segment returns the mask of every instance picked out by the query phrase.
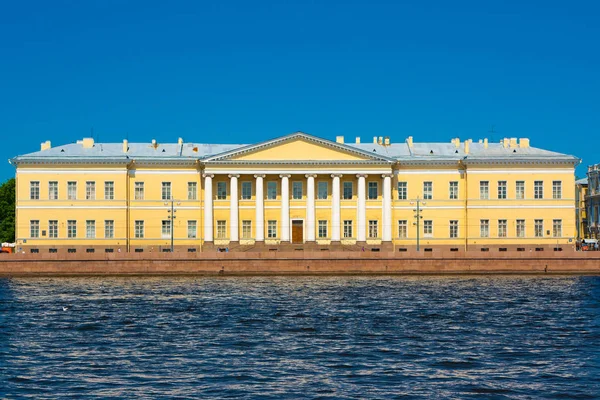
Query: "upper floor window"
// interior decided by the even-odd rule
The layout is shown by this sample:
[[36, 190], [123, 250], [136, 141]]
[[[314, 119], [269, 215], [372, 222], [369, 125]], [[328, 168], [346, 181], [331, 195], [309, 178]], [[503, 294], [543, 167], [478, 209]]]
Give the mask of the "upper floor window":
[[161, 199], [164, 200], [170, 200], [172, 199], [171, 186], [171, 182], [162, 182]]
[[30, 237], [33, 238], [39, 238], [39, 231], [40, 225], [39, 220], [31, 220], [30, 223]]
[[328, 236], [328, 227], [327, 220], [319, 220], [318, 223], [318, 238], [327, 238]]
[[500, 219], [502, 220], [498, 220], [498, 237], [504, 238], [507, 237], [507, 220], [505, 219]]
[[398, 237], [402, 239], [407, 238], [408, 234], [408, 221], [406, 220], [399, 220], [398, 223]]
[[197, 221], [195, 220], [188, 220], [187, 233], [187, 237], [190, 239], [195, 239], [197, 236]]
[[449, 184], [449, 199], [458, 199], [458, 182], [456, 181], [451, 181]]
[[370, 181], [372, 182], [368, 182], [368, 198], [369, 200], [373, 200], [377, 199], [378, 195], [378, 182], [376, 182]]
[[558, 219], [554, 219], [553, 222], [553, 237], [562, 237], [562, 220]]
[[519, 219], [517, 220], [516, 221], [516, 236], [520, 238], [525, 237], [525, 220], [523, 219]]
[[77, 236], [77, 221], [75, 220], [68, 220], [67, 223], [67, 237], [70, 238], [76, 238]]
[[144, 221], [142, 220], [136, 220], [135, 223], [135, 229], [134, 234], [135, 232], [135, 238], [144, 238]]
[[553, 181], [553, 199], [561, 199], [562, 197], [562, 182], [560, 181]]
[[93, 181], [87, 181], [86, 184], [86, 200], [95, 200], [96, 196], [95, 186], [95, 182]]
[[40, 182], [38, 181], [31, 181], [30, 184], [30, 199], [33, 200], [39, 200], [40, 196]]
[[398, 195], [398, 199], [401, 200], [406, 200], [407, 198], [407, 182], [403, 182], [398, 182], [397, 189]]
[[225, 200], [227, 196], [227, 184], [228, 183], [220, 181], [222, 182], [217, 182], [217, 200]]
[[351, 220], [344, 220], [343, 223], [343, 237], [346, 238], [352, 238], [353, 236], [353, 221]]
[[71, 181], [69, 182], [67, 182], [67, 199], [70, 200], [76, 200], [77, 198], [77, 182]]
[[241, 191], [241, 199], [246, 200], [250, 200], [252, 196], [252, 183], [250, 182], [242, 182]]
[[197, 200], [197, 182], [188, 182], [188, 200]]
[[252, 237], [252, 221], [250, 220], [243, 220], [242, 223], [242, 239], [251, 239]]
[[105, 220], [104, 229], [104, 236], [106, 239], [110, 239], [114, 238], [114, 220]]
[[143, 200], [144, 198], [144, 182], [135, 182], [135, 195], [134, 193], [135, 200]]
[[86, 238], [91, 239], [95, 238], [95, 229], [96, 225], [95, 224], [95, 220], [86, 220]]
[[302, 182], [298, 181], [294, 181], [293, 183], [292, 181], [292, 199], [298, 200], [302, 199], [303, 186]]
[[452, 238], [458, 238], [458, 220], [450, 220], [449, 227], [449, 237]]
[[267, 199], [270, 200], [275, 200], [277, 197], [277, 182], [273, 181], [269, 181], [268, 183], [267, 181]]
[[487, 220], [480, 220], [480, 237], [485, 238], [489, 237], [489, 220], [485, 219]]
[[376, 220], [369, 220], [368, 223], [368, 230], [369, 238], [377, 238], [378, 236], [378, 221]]
[[543, 199], [543, 181], [534, 181], [534, 199]]
[[112, 181], [106, 181], [105, 184], [105, 200], [113, 200], [114, 198], [114, 182]]
[[48, 229], [48, 234], [49, 238], [58, 238], [58, 220], [49, 220]]
[[534, 236], [537, 237], [543, 237], [543, 220], [541, 219], [537, 219], [535, 220], [534, 221]]
[[49, 187], [49, 200], [57, 200], [58, 198], [58, 182], [56, 181], [50, 181], [49, 184], [48, 189]]
[[327, 199], [328, 195], [328, 183], [324, 181], [320, 181], [319, 183], [318, 181], [317, 194], [317, 199], [321, 199], [322, 200]]
[[171, 220], [162, 220], [161, 229], [161, 234], [162, 238], [169, 238], [171, 235]]
[[498, 199], [506, 199], [507, 197], [507, 182], [505, 181], [498, 181]]
[[485, 200], [489, 199], [489, 181], [480, 181], [480, 199]]
[[525, 182], [523, 181], [517, 181], [516, 184], [516, 199], [522, 200], [520, 199], [525, 199]]
[[350, 181], [347, 181], [343, 182], [343, 199], [346, 200], [351, 200], [353, 196], [353, 183]]
[[424, 220], [423, 223], [423, 232], [424, 236], [431, 237], [433, 234], [433, 221], [431, 220]]
[[423, 182], [423, 199], [432, 199], [433, 195], [433, 191], [432, 186], [433, 185], [431, 181], [425, 181], [427, 182]]

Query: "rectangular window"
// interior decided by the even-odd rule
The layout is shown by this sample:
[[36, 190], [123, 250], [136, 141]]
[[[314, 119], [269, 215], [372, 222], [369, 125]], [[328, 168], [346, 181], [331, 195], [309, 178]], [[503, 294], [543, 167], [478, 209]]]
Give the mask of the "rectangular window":
[[277, 238], [277, 221], [275, 220], [268, 220], [267, 229], [267, 237], [270, 238]]
[[162, 238], [170, 238], [171, 236], [171, 220], [162, 220], [161, 227], [161, 234]]
[[188, 200], [197, 200], [197, 182], [188, 182], [188, 192], [187, 196]]
[[48, 232], [49, 238], [58, 238], [58, 221], [56, 220], [50, 220], [49, 223], [48, 228], [49, 226]]
[[321, 199], [322, 200], [327, 199], [328, 195], [328, 183], [323, 181], [319, 182], [318, 183], [318, 188], [317, 199]]
[[537, 219], [535, 220], [534, 221], [534, 236], [537, 237], [543, 237], [543, 220], [541, 219]]
[[217, 223], [217, 227], [216, 238], [219, 239], [226, 239], [226, 221], [224, 220], [218, 220]]
[[94, 239], [95, 237], [95, 220], [86, 220], [86, 238], [90, 239]]
[[95, 200], [96, 196], [95, 183], [94, 181], [87, 181], [86, 184], [86, 200]]
[[525, 237], [525, 220], [521, 219], [517, 220], [516, 221], [516, 233], [517, 237], [521, 238]]
[[162, 182], [161, 199], [164, 200], [170, 200], [172, 199], [171, 192], [171, 182]]
[[506, 199], [507, 197], [507, 181], [498, 181], [498, 199]]
[[407, 231], [408, 225], [407, 220], [399, 220], [398, 223], [398, 236], [400, 239], [404, 239], [408, 237], [408, 233]]
[[480, 198], [481, 200], [485, 200], [489, 199], [489, 181], [480, 181]]
[[299, 200], [303, 199], [302, 198], [303, 186], [302, 182], [298, 181], [294, 181], [293, 183], [292, 181], [292, 199]]
[[276, 200], [277, 196], [277, 182], [272, 181], [268, 181], [270, 182], [267, 182], [267, 199], [270, 200]]
[[353, 196], [353, 182], [348, 181], [344, 181], [346, 182], [343, 182], [343, 199], [346, 200], [351, 200]]
[[226, 182], [217, 182], [217, 200], [225, 200], [227, 197], [227, 186]]
[[104, 229], [104, 236], [106, 239], [110, 239], [114, 238], [114, 220], [105, 220]]
[[252, 237], [252, 224], [251, 220], [243, 220], [242, 223], [242, 238], [245, 239], [251, 239]]
[[104, 193], [104, 199], [107, 200], [113, 200], [114, 198], [114, 182], [112, 181], [107, 181], [105, 182]]
[[501, 238], [506, 238], [507, 236], [507, 220], [505, 219], [500, 219], [502, 220], [498, 220], [498, 237]]
[[187, 223], [187, 235], [188, 239], [193, 239], [197, 238], [197, 221], [195, 220], [188, 220]]
[[428, 181], [427, 182], [423, 182], [423, 199], [432, 199], [433, 195], [433, 193], [432, 182]]
[[39, 200], [40, 196], [40, 182], [38, 181], [31, 181], [30, 184], [30, 199], [33, 200]]
[[142, 220], [136, 220], [135, 223], [135, 238], [144, 238], [144, 221]]
[[241, 199], [244, 200], [250, 200], [252, 196], [252, 183], [250, 182], [242, 182], [241, 187]]
[[68, 200], [76, 200], [77, 198], [77, 182], [76, 182], [70, 181], [72, 182], [67, 182], [67, 196]]
[[58, 182], [56, 181], [50, 181], [49, 184], [49, 200], [58, 200]]
[[553, 237], [562, 237], [562, 220], [558, 219], [554, 219], [553, 222]]
[[135, 200], [144, 200], [144, 182], [135, 182]]
[[344, 220], [343, 223], [343, 232], [344, 238], [352, 238], [353, 236], [353, 225], [352, 220]]
[[553, 199], [561, 199], [562, 197], [562, 181], [553, 181]]
[[534, 184], [534, 199], [543, 199], [543, 181], [535, 181]]
[[376, 220], [369, 220], [368, 224], [369, 232], [368, 230], [369, 236], [369, 238], [378, 238], [378, 221]]
[[370, 181], [372, 182], [368, 182], [368, 199], [371, 200], [376, 200], [378, 197], [378, 182], [376, 182]]
[[523, 200], [521, 199], [525, 199], [525, 182], [523, 181], [517, 181], [516, 184], [516, 199]]
[[423, 232], [424, 236], [432, 236], [433, 234], [433, 221], [431, 220], [424, 220], [423, 223]]
[[39, 220], [31, 220], [30, 223], [30, 237], [33, 238], [39, 238], [39, 233], [40, 225]]
[[398, 195], [398, 199], [401, 200], [407, 200], [407, 182], [398, 182], [397, 189]]
[[455, 200], [458, 199], [458, 182], [456, 181], [451, 181], [449, 184], [449, 199]]
[[77, 224], [75, 220], [68, 220], [67, 223], [67, 237], [70, 238], [76, 238], [77, 236]]
[[328, 229], [327, 220], [319, 220], [318, 223], [318, 237], [321, 238], [327, 238], [328, 236]]
[[480, 237], [484, 238], [488, 238], [489, 236], [489, 220], [480, 220]]
[[452, 238], [458, 238], [458, 220], [450, 220], [449, 223], [449, 237]]

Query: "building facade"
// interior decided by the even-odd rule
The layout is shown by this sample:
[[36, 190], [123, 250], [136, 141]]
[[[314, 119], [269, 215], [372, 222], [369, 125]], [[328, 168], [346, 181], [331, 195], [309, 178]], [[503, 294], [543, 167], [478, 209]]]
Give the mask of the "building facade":
[[576, 207], [576, 213], [577, 239], [583, 239], [589, 237], [589, 233], [587, 217], [588, 214], [586, 205], [588, 193], [588, 181], [587, 177], [575, 181], [576, 189], [575, 188]]
[[10, 161], [16, 168], [17, 198], [17, 249], [27, 252], [170, 251], [203, 251], [223, 247], [233, 249], [294, 247], [298, 248], [399, 249], [419, 248], [480, 249], [550, 249], [557, 246], [568, 246], [576, 236], [574, 167], [580, 162], [576, 157], [531, 147], [528, 139], [505, 139], [498, 143], [452, 140], [448, 143], [416, 143], [411, 136], [401, 143], [391, 143], [389, 138], [376, 137], [370, 143], [345, 143], [343, 136], [331, 141], [299, 132], [260, 143], [248, 145], [225, 145], [177, 142], [172, 144], [146, 143], [96, 143], [89, 138], [70, 144], [52, 148], [50, 142], [43, 143], [40, 151], [16, 157]]
[[596, 239], [600, 238], [600, 164], [596, 164], [588, 167], [587, 178], [588, 187], [587, 196], [585, 196], [585, 202], [587, 218], [587, 237]]

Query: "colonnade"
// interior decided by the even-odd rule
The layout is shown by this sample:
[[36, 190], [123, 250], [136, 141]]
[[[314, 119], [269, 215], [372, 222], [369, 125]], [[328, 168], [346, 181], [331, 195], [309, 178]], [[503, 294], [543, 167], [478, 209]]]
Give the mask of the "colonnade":
[[[331, 233], [330, 238], [333, 243], [341, 240], [342, 233], [341, 218], [341, 188], [340, 179], [343, 174], [331, 174], [332, 179], [331, 202]], [[392, 241], [392, 173], [381, 175], [383, 179], [382, 202], [382, 241], [387, 242]], [[279, 238], [282, 242], [290, 242], [290, 174], [280, 174], [281, 202], [281, 212]], [[306, 174], [306, 242], [312, 242], [316, 241], [316, 226], [315, 183], [316, 174]], [[367, 200], [366, 174], [357, 174], [358, 181], [356, 207], [357, 217], [357, 231], [356, 240], [361, 243], [367, 240], [366, 204]], [[204, 174], [204, 241], [209, 242], [214, 241], [213, 181], [214, 174]], [[255, 240], [261, 242], [265, 240], [264, 229], [265, 231], [264, 204], [265, 199], [264, 190], [264, 174], [255, 174]], [[229, 240], [235, 242], [239, 241], [239, 206], [238, 183], [239, 174], [229, 174], [230, 230], [230, 236]]]

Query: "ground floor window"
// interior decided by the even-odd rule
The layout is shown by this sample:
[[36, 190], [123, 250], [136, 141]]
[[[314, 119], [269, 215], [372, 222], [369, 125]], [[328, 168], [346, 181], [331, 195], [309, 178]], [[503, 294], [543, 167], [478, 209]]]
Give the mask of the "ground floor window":
[[226, 239], [226, 221], [224, 220], [218, 220], [217, 223], [216, 238], [219, 239]]
[[517, 237], [521, 238], [525, 237], [525, 220], [519, 219], [521, 220], [516, 220], [516, 233]]
[[369, 228], [369, 238], [378, 238], [378, 221], [376, 220], [369, 220], [368, 226]]
[[68, 238], [76, 238], [77, 236], [77, 224], [75, 220], [68, 220], [67, 223], [67, 234]]
[[449, 223], [449, 237], [452, 238], [458, 238], [458, 220], [450, 220]]
[[52, 238], [57, 238], [58, 236], [58, 220], [50, 220], [49, 223], [49, 237]]
[[161, 233], [162, 238], [170, 238], [171, 236], [171, 221], [169, 220], [162, 220]]
[[353, 225], [352, 220], [344, 220], [343, 223], [343, 234], [344, 238], [352, 238], [353, 236]]
[[104, 228], [105, 234], [105, 238], [110, 239], [110, 238], [114, 238], [114, 220], [105, 220], [105, 230]]
[[242, 223], [242, 238], [245, 239], [251, 239], [252, 237], [252, 224], [251, 220], [243, 220]]
[[327, 238], [328, 236], [327, 228], [328, 228], [327, 224], [327, 220], [319, 220], [318, 223], [318, 237], [321, 238]]
[[480, 220], [480, 237], [485, 238], [489, 237], [489, 220]]
[[556, 220], [553, 220], [553, 237], [562, 237], [562, 220], [558, 219], [554, 219]]
[[537, 219], [535, 220], [534, 221], [534, 236], [537, 237], [543, 237], [543, 220], [541, 219]]
[[33, 238], [39, 238], [39, 229], [40, 225], [39, 220], [31, 220], [30, 223], [30, 237]]
[[502, 220], [498, 220], [498, 236], [499, 238], [503, 238], [507, 237], [507, 220], [503, 219]]
[[267, 226], [267, 237], [270, 238], [276, 238], [277, 236], [277, 221], [275, 220], [269, 220]]
[[135, 223], [135, 238], [144, 238], [144, 221], [142, 220], [136, 220]]
[[91, 239], [95, 238], [95, 228], [96, 228], [95, 224], [95, 220], [87, 220], [86, 223], [86, 238]]
[[195, 220], [188, 220], [187, 231], [188, 238], [193, 239], [195, 239], [197, 236], [197, 221]]
[[407, 238], [407, 229], [408, 225], [407, 220], [399, 220], [398, 223], [398, 237], [402, 239]]
[[423, 222], [423, 226], [424, 232], [423, 230], [424, 236], [432, 236], [433, 234], [433, 221], [431, 220], [426, 220], [424, 221]]

